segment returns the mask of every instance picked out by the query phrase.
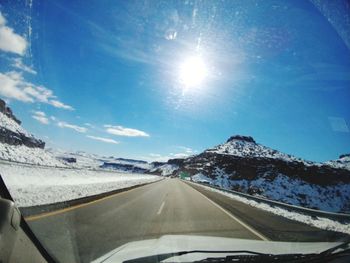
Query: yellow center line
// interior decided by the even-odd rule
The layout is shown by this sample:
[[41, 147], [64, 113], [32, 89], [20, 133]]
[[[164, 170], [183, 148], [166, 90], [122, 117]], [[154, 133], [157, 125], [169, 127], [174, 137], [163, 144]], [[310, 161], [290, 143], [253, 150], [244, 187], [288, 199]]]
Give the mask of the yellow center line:
[[[118, 195], [127, 193], [133, 190], [140, 188], [141, 187], [136, 187], [131, 189], [117, 193], [91, 201], [84, 203], [76, 205], [61, 209], [50, 212], [44, 213], [37, 215], [30, 216], [23, 218], [27, 221], [33, 221], [47, 217], [56, 215], [64, 213], [80, 208], [87, 206], [104, 201], [105, 200], [112, 198]], [[157, 181], [155, 182], [160, 182], [158, 181]]]

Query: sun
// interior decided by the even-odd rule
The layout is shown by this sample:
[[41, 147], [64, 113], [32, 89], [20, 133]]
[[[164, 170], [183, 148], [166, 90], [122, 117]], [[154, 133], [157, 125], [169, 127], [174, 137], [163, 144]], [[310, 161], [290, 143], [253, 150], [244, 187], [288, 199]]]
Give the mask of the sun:
[[207, 66], [202, 58], [203, 57], [198, 56], [188, 57], [183, 63], [180, 64], [179, 71], [179, 78], [181, 83], [186, 87], [194, 87], [198, 86], [203, 83], [203, 82], [206, 78], [208, 74]]

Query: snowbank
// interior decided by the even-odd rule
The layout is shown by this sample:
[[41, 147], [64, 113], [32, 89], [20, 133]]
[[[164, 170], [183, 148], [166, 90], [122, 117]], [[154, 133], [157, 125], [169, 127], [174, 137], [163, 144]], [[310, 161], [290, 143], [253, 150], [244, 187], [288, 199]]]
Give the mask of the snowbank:
[[65, 165], [57, 159], [49, 152], [43, 149], [39, 148], [31, 148], [24, 145], [11, 145], [3, 143], [0, 143], [0, 159], [8, 161], [39, 165], [48, 166], [53, 166], [64, 167]]
[[334, 185], [322, 186], [311, 184], [296, 178], [291, 178], [282, 174], [280, 174], [272, 180], [267, 178], [262, 177], [252, 180], [243, 179], [239, 180], [230, 180], [228, 175], [221, 169], [216, 168], [214, 172], [215, 176], [215, 180], [199, 173], [191, 177], [193, 181], [211, 184], [226, 189], [238, 189], [244, 193], [248, 193], [250, 188], [259, 191], [258, 195], [268, 199], [278, 201], [289, 204], [331, 212], [348, 212], [350, 209], [350, 184], [339, 183]]
[[252, 200], [230, 193], [225, 192], [220, 190], [205, 186], [201, 186], [204, 188], [211, 191], [219, 193], [226, 196], [230, 198], [244, 203], [262, 210], [270, 212], [287, 218], [293, 220], [307, 224], [321, 229], [339, 232], [350, 234], [350, 227], [349, 223], [342, 223], [325, 218], [319, 217], [315, 218], [307, 215], [289, 211], [283, 208], [273, 207], [269, 205], [264, 203], [260, 203], [256, 201]]
[[71, 169], [48, 167], [30, 166], [14, 164], [0, 164], [0, 172], [12, 196], [19, 207], [38, 205], [60, 202], [97, 194], [140, 184], [156, 181], [162, 179], [158, 176], [141, 174], [131, 174], [102, 171], [95, 171], [83, 169]]

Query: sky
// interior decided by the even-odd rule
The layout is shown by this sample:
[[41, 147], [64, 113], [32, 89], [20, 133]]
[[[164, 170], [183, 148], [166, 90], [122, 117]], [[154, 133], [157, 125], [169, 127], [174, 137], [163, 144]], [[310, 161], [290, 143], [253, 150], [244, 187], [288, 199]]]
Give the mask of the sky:
[[26, 129], [46, 142], [48, 147], [72, 151], [84, 151], [101, 155], [142, 159], [150, 161], [189, 156], [226, 141], [232, 134], [250, 135], [259, 143], [286, 153], [314, 161], [324, 161], [337, 158], [341, 154], [350, 152], [350, 106], [350, 35], [348, 21], [350, 8], [346, 1], [325, 1], [321, 4], [317, 1], [130, 1], [15, 1], [5, 0], [0, 2], [0, 98], [5, 99]]

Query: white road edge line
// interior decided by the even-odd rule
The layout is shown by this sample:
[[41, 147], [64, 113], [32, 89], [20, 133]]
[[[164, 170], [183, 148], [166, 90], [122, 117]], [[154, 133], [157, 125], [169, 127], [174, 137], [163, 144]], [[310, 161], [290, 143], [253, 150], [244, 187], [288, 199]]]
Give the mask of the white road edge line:
[[236, 221], [251, 232], [255, 235], [261, 239], [265, 241], [270, 241], [270, 239], [269, 239], [250, 226], [245, 223], [239, 219], [231, 213], [226, 210], [222, 207], [197, 190], [193, 188], [195, 190], [199, 193], [210, 202], [225, 213], [230, 217]]
[[165, 201], [163, 201], [157, 213], [157, 215], [160, 215], [165, 204]]

